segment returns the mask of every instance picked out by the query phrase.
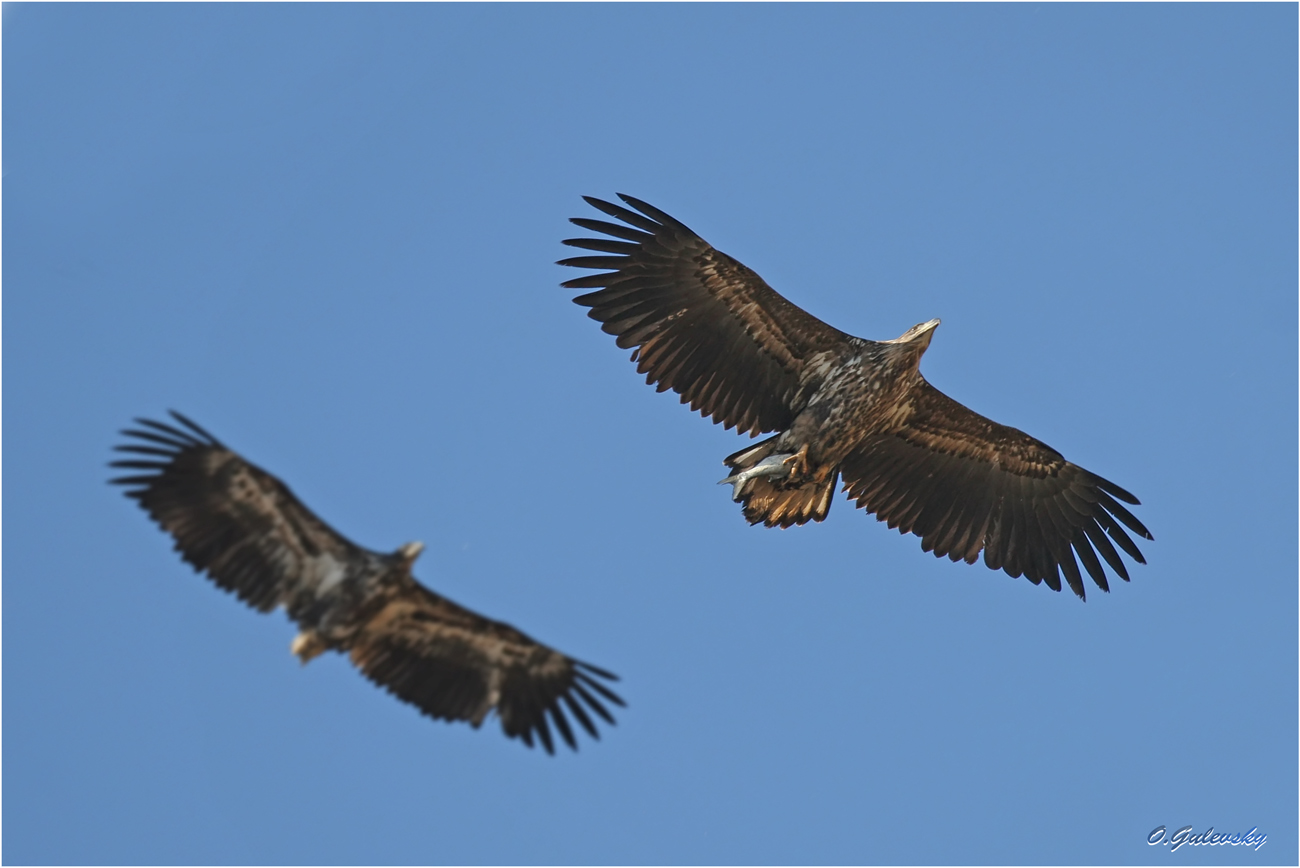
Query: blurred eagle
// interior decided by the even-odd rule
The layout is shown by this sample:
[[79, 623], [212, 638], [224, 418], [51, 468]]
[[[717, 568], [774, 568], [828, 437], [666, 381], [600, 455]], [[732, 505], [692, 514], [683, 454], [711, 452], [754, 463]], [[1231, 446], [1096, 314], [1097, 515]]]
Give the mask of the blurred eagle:
[[600, 737], [587, 709], [613, 725], [613, 719], [600, 700], [622, 706], [624, 701], [596, 679], [618, 680], [612, 674], [559, 653], [506, 624], [487, 619], [425, 588], [413, 579], [410, 568], [424, 545], [409, 542], [390, 555], [361, 548], [336, 532], [303, 505], [280, 480], [244, 460], [190, 420], [172, 412], [180, 427], [137, 418], [144, 429], [121, 432], [135, 440], [115, 449], [148, 457], [112, 462], [112, 466], [148, 472], [114, 479], [173, 539], [183, 559], [222, 588], [263, 613], [282, 605], [301, 630], [290, 648], [305, 663], [327, 650], [346, 653], [365, 676], [432, 718], [470, 722], [476, 729], [494, 708], [506, 735], [532, 746], [535, 735], [550, 754], [554, 749], [547, 717], [571, 749], [577, 746], [565, 710], [594, 738]]
[[1146, 561], [1123, 527], [1148, 540], [1153, 536], [1122, 503], [1140, 503], [1130, 492], [1068, 461], [1042, 441], [978, 415], [930, 386], [918, 369], [939, 319], [916, 325], [896, 339], [878, 342], [854, 337], [829, 326], [783, 298], [749, 268], [716, 249], [676, 219], [638, 199], [619, 194], [629, 208], [588, 196], [584, 201], [623, 224], [577, 217], [570, 222], [605, 237], [570, 239], [563, 244], [600, 253], [561, 260], [559, 264], [601, 271], [564, 282], [565, 288], [598, 290], [575, 298], [630, 357], [657, 391], [674, 390], [692, 409], [742, 433], [780, 433], [724, 458], [735, 497], [750, 523], [784, 527], [825, 519], [839, 477], [849, 497], [892, 528], [921, 537], [922, 550], [974, 564], [982, 550], [986, 566], [1061, 590], [1060, 572], [1080, 599], [1086, 597], [1077, 558], [1101, 590], [1109, 590], [1102, 559], [1125, 581], [1130, 578], [1116, 546], [1140, 564]]

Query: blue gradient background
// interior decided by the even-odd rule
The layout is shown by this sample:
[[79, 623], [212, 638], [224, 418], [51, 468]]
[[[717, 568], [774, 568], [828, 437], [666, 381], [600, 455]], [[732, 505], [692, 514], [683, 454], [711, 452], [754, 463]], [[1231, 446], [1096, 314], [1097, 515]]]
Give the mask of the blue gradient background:
[[[4, 304], [3, 859], [9, 863], [1295, 863], [1297, 859], [1297, 10], [1295, 5], [666, 6], [5, 5], [3, 14]], [[936, 386], [989, 417], [1022, 428], [1142, 497], [1150, 564], [1087, 603], [977, 567], [940, 562], [840, 499], [825, 524], [784, 532], [748, 528], [722, 487], [720, 458], [746, 442], [646, 388], [618, 349], [557, 286], [580, 195], [635, 194], [674, 214], [812, 313], [856, 335], [887, 339], [932, 316], [944, 319], [922, 368]], [[368, 684], [333, 654], [302, 669], [288, 652], [291, 626], [242, 607], [183, 566], [165, 538], [104, 479], [117, 428], [176, 407], [288, 482], [311, 507], [357, 542], [387, 551], [412, 538], [429, 545], [416, 573], [439, 592], [619, 674], [630, 706], [601, 742], [553, 759], [485, 729], [431, 722]], [[1148, 847], [1149, 831], [1184, 826], [1269, 835], [1263, 850]]]

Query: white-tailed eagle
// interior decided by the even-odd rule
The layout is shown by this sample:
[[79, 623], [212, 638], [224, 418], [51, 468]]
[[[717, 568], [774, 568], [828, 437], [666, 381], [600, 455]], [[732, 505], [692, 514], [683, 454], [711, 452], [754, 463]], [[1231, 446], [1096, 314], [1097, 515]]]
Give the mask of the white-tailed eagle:
[[554, 749], [548, 718], [565, 742], [576, 751], [576, 741], [564, 709], [594, 738], [599, 737], [588, 710], [611, 724], [615, 722], [601, 700], [621, 706], [624, 701], [596, 679], [616, 680], [616, 676], [542, 645], [509, 625], [480, 616], [425, 588], [412, 577], [411, 567], [424, 545], [410, 542], [389, 555], [361, 548], [336, 532], [303, 505], [280, 480], [249, 463], [185, 417], [171, 413], [181, 427], [138, 418], [141, 429], [122, 432], [134, 440], [115, 449], [143, 457], [111, 462], [112, 466], [146, 472], [114, 479], [175, 541], [175, 547], [185, 561], [257, 611], [268, 612], [281, 606], [301, 630], [290, 648], [305, 663], [325, 651], [344, 652], [365, 676], [430, 717], [479, 725], [495, 709], [505, 734], [532, 747], [535, 736], [550, 754]]
[[1140, 503], [1130, 492], [1068, 461], [1041, 441], [977, 414], [933, 388], [918, 371], [938, 319], [919, 324], [896, 339], [878, 342], [854, 337], [829, 326], [783, 298], [749, 268], [716, 249], [676, 219], [638, 199], [619, 194], [629, 208], [587, 196], [588, 204], [626, 225], [578, 217], [570, 221], [603, 237], [564, 240], [564, 244], [600, 253], [564, 259], [558, 264], [601, 271], [564, 282], [565, 288], [597, 290], [575, 298], [630, 357], [658, 392], [672, 388], [694, 410], [744, 434], [780, 433], [725, 458], [734, 497], [751, 523], [785, 527], [825, 519], [839, 477], [849, 497], [890, 527], [920, 536], [922, 550], [974, 564], [982, 551], [986, 566], [1061, 590], [1060, 572], [1080, 599], [1086, 597], [1077, 558], [1101, 590], [1109, 591], [1103, 560], [1126, 582], [1130, 578], [1116, 546], [1140, 564], [1146, 561], [1123, 527], [1149, 540], [1153, 536], [1122, 503]]

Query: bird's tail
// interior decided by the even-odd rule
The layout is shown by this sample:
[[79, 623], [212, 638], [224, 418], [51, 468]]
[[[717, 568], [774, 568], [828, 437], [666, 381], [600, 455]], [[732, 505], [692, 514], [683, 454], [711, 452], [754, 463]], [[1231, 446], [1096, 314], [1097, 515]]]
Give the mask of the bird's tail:
[[734, 472], [721, 482], [733, 484], [733, 500], [742, 503], [744, 516], [752, 524], [762, 523], [769, 527], [779, 526], [783, 528], [823, 520], [828, 514], [839, 472], [828, 472], [820, 482], [816, 475], [801, 482], [788, 480], [789, 470], [785, 460], [792, 455], [775, 452], [774, 437], [724, 458], [724, 463]]

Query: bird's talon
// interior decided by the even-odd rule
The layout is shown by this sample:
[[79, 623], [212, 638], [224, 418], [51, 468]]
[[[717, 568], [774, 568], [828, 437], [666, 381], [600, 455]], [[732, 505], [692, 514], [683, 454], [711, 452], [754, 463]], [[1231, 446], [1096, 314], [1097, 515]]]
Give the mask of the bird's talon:
[[797, 478], [805, 476], [809, 473], [809, 468], [807, 456], [808, 446], [804, 445], [798, 452], [784, 459], [782, 463], [790, 468], [789, 474], [791, 478]]

